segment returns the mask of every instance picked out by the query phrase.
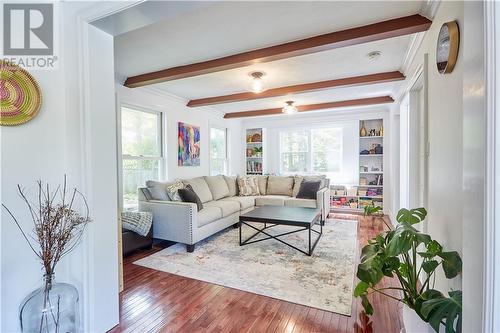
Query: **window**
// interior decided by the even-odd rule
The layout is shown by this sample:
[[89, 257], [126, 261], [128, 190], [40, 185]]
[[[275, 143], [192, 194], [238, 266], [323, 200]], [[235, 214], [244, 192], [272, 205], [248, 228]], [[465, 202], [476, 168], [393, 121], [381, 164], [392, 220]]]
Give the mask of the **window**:
[[300, 130], [296, 131], [288, 131], [280, 133], [280, 143], [281, 151], [280, 155], [281, 159], [280, 163], [282, 172], [286, 173], [293, 172], [307, 172], [308, 168], [309, 142], [309, 133], [305, 130]]
[[342, 128], [317, 128], [306, 130], [289, 130], [280, 132], [280, 173], [319, 173], [331, 176], [332, 174], [341, 172], [342, 166]]
[[227, 169], [227, 130], [219, 128], [212, 127], [210, 130], [210, 175], [226, 174], [228, 170]]
[[342, 153], [342, 128], [325, 128], [323, 129], [316, 129], [311, 131], [312, 141], [312, 171], [318, 173], [326, 173], [341, 172]]
[[128, 107], [122, 107], [121, 112], [122, 176], [123, 208], [126, 210], [133, 210], [137, 209], [137, 188], [145, 185], [146, 180], [160, 179], [163, 167], [162, 138], [162, 128], [161, 113], [132, 109]]

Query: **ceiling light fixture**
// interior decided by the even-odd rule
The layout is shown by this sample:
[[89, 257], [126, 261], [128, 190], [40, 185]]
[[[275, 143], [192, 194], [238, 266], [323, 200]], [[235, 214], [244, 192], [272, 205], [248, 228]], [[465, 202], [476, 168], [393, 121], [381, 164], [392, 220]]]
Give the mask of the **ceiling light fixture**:
[[262, 78], [264, 75], [264, 73], [260, 72], [254, 72], [250, 73], [250, 75], [253, 79], [252, 84], [252, 91], [255, 93], [260, 93], [264, 90], [263, 87]]
[[283, 107], [282, 112], [286, 114], [293, 114], [298, 112], [298, 111], [297, 107], [292, 104], [295, 102], [291, 101], [287, 101], [285, 107]]
[[366, 56], [370, 59], [368, 60], [374, 61], [381, 57], [381, 51], [371, 51], [373, 52], [369, 52]]

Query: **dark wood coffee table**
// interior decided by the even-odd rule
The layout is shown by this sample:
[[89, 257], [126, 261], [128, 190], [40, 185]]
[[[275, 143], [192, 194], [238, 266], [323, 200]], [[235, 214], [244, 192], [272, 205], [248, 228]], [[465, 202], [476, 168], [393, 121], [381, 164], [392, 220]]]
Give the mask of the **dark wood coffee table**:
[[[240, 246], [246, 245], [270, 239], [274, 239], [306, 255], [311, 256], [322, 234], [322, 224], [319, 222], [320, 218], [320, 210], [313, 208], [290, 207], [278, 206], [260, 206], [251, 211], [240, 216], [239, 221], [239, 240]], [[302, 231], [308, 231], [308, 252], [300, 249], [278, 238], [280, 237]], [[268, 229], [280, 225], [294, 226], [299, 228], [299, 229], [276, 235], [271, 235], [265, 231]], [[245, 225], [258, 231], [245, 240], [242, 240], [242, 226]], [[269, 237], [253, 240], [252, 239], [261, 233]], [[311, 235], [312, 231], [318, 235], [315, 241], [312, 244]], [[250, 224], [250, 222], [263, 224], [263, 228], [258, 228]], [[320, 230], [318, 231], [313, 228], [315, 224], [319, 224]]]

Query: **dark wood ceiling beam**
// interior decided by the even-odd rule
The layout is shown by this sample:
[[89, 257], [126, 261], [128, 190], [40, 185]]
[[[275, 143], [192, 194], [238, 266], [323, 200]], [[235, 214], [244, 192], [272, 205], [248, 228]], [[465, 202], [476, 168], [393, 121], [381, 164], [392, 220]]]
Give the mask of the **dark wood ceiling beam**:
[[349, 77], [338, 79], [302, 84], [269, 89], [263, 92], [258, 94], [251, 92], [238, 93], [191, 100], [188, 102], [187, 106], [192, 107], [197, 107], [220, 104], [245, 101], [288, 95], [288, 94], [310, 92], [333, 88], [372, 84], [404, 80], [405, 76], [400, 71], [394, 71], [353, 77]]
[[126, 79], [124, 85], [128, 87], [137, 87], [221, 71], [248, 66], [253, 64], [278, 60], [343, 47], [411, 34], [428, 30], [432, 22], [419, 14], [415, 14], [372, 24], [316, 36], [286, 43], [249, 51], [220, 58], [166, 69], [130, 77]]
[[[389, 96], [382, 96], [378, 97], [375, 97], [331, 102], [315, 104], [303, 105], [297, 107], [299, 113], [304, 112], [337, 108], [346, 107], [361, 106], [381, 104], [390, 103], [394, 102], [393, 98]], [[236, 118], [263, 116], [281, 114], [283, 115], [282, 108], [273, 108], [271, 109], [266, 109], [238, 112], [226, 113], [224, 116], [225, 119]]]

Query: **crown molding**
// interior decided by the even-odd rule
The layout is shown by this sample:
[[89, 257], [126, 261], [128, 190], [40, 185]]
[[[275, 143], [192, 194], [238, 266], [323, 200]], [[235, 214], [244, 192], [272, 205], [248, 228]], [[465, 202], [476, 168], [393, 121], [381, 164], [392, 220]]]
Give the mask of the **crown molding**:
[[179, 96], [165, 91], [159, 88], [155, 87], [148, 86], [146, 87], [141, 87], [136, 89], [141, 90], [143, 90], [142, 91], [166, 98], [170, 100], [183, 103], [185, 105], [187, 104], [188, 100]]
[[440, 0], [426, 0], [422, 5], [420, 11], [421, 15], [422, 15], [431, 20], [433, 20], [441, 2]]
[[[176, 102], [181, 103], [185, 106], [187, 105], [188, 101], [188, 99], [183, 98], [179, 96], [165, 91], [159, 88], [150, 86], [145, 86], [143, 87], [136, 88], [134, 89], [140, 90], [144, 92], [152, 94], [168, 99], [168, 100]], [[207, 112], [214, 113], [218, 114], [221, 118], [223, 117], [225, 113], [219, 110], [209, 106], [203, 106], [205, 107], [200, 107], [199, 109]]]
[[390, 108], [386, 105], [368, 105], [364, 106], [339, 108], [336, 112], [332, 113], [321, 111], [308, 114], [295, 114], [284, 118], [280, 115], [275, 115], [260, 117], [252, 117], [240, 119], [244, 128], [261, 127], [271, 128], [294, 127], [303, 127], [304, 122], [307, 122], [308, 126], [320, 126], [329, 123], [336, 122], [334, 123], [363, 119], [369, 119], [382, 118], [390, 113]]
[[411, 36], [411, 39], [405, 54], [402, 66], [401, 71], [407, 78], [408, 76], [408, 72], [413, 61], [422, 43], [425, 36], [425, 32], [421, 32]]
[[402, 87], [394, 96], [395, 104], [400, 103], [401, 101], [404, 97], [407, 92], [412, 89], [412, 88], [418, 80], [420, 76], [424, 73], [424, 68], [427, 64], [427, 60], [425, 60], [426, 55], [424, 55], [424, 59], [423, 63], [416, 68], [411, 75], [408, 75], [405, 83]]

